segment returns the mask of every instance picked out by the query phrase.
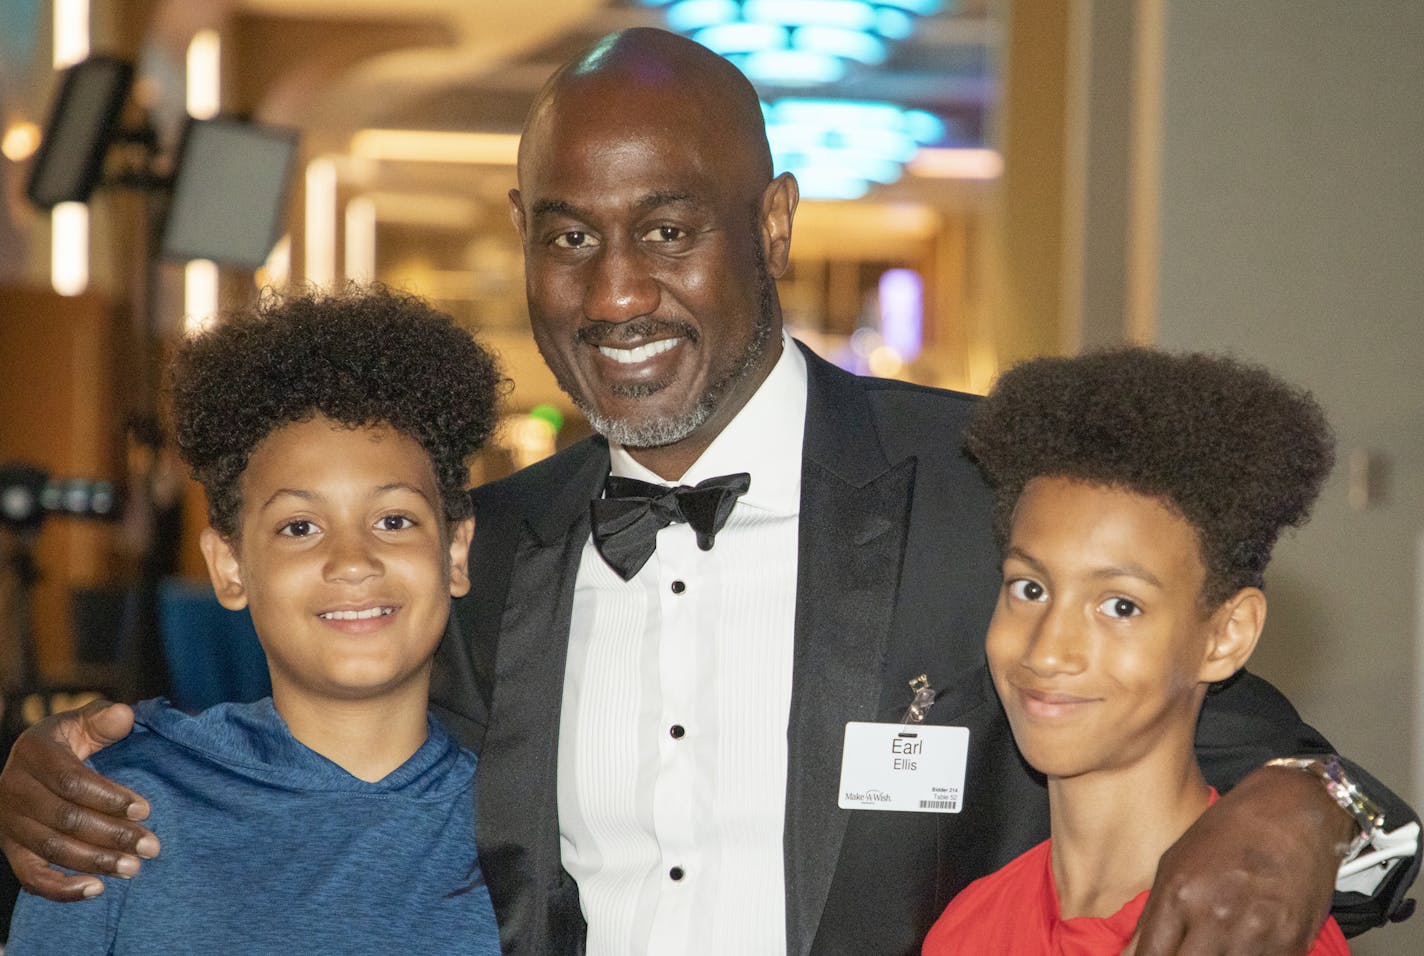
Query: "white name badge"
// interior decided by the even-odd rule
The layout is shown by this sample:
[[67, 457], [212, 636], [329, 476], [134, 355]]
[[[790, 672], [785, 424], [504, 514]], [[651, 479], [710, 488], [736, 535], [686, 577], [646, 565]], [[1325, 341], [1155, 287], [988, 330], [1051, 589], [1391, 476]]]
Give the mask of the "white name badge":
[[969, 733], [968, 728], [899, 723], [848, 722], [845, 729], [839, 798], [840, 808], [950, 813], [958, 813], [963, 805]]

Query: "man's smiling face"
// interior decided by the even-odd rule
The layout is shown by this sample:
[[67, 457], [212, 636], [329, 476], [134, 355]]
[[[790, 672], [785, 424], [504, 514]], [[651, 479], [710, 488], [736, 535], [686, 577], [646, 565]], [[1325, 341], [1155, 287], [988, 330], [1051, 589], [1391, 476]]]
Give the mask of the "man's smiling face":
[[780, 178], [768, 184], [755, 163], [738, 154], [730, 124], [707, 114], [703, 96], [679, 90], [589, 76], [575, 81], [539, 106], [526, 131], [519, 173], [520, 188], [511, 193], [511, 216], [524, 241], [528, 301], [535, 341], [559, 383], [603, 435], [635, 449], [687, 444], [701, 451], [738, 411], [771, 369], [780, 351], [780, 321], [772, 278], [784, 268], [784, 248], [767, 237], [789, 232], [795, 182]]

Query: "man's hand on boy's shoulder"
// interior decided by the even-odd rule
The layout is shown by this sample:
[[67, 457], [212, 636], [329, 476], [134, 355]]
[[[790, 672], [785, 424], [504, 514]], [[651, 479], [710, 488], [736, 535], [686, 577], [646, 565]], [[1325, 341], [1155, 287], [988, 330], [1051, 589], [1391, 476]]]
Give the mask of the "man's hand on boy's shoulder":
[[[136, 822], [148, 818], [149, 806], [141, 796], [100, 776], [81, 762], [92, 754], [128, 735], [133, 725], [133, 711], [125, 705], [95, 700], [81, 709], [49, 716], [24, 732], [15, 743], [0, 778], [0, 846], [26, 890], [59, 903], [82, 899], [102, 893], [102, 882], [84, 873], [128, 877], [138, 872], [141, 858], [152, 858], [160, 851], [156, 836]], [[79, 871], [79, 875], [66, 874], [50, 864]]]
[[1135, 939], [1134, 956], [1174, 956], [1178, 954], [1250, 954], [1254, 956], [1297, 956], [1309, 952], [1329, 912], [1335, 877], [1346, 846], [1354, 834], [1354, 823], [1333, 803], [1318, 782], [1306, 774], [1279, 768], [1263, 768], [1248, 775], [1204, 814], [1161, 858], [1156, 878]]

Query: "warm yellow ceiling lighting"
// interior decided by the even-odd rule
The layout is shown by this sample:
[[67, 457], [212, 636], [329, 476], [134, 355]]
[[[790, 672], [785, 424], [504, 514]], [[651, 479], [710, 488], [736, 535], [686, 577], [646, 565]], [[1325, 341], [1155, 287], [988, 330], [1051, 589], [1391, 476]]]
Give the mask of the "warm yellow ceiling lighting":
[[338, 206], [338, 173], [335, 161], [328, 155], [311, 160], [307, 165], [305, 181], [305, 278], [309, 284], [318, 288], [332, 288], [336, 279], [336, 237]]
[[351, 154], [356, 157], [376, 160], [504, 165], [516, 164], [519, 136], [515, 134], [374, 129], [366, 129], [356, 133], [351, 140]]
[[421, 225], [454, 230], [469, 229], [479, 218], [479, 208], [476, 203], [441, 193], [387, 192], [376, 191], [363, 194], [373, 202], [376, 218], [383, 224]]
[[221, 104], [221, 38], [216, 30], [206, 29], [197, 32], [190, 41], [186, 57], [186, 105], [188, 114], [197, 119], [209, 119], [219, 115]]
[[183, 325], [185, 334], [192, 335], [204, 331], [216, 321], [219, 312], [220, 272], [217, 263], [207, 260], [190, 260], [185, 264], [184, 279], [184, 312]]
[[86, 59], [90, 53], [90, 0], [53, 0], [53, 39], [52, 62], [56, 70], [62, 69]]
[[907, 170], [913, 175], [923, 178], [964, 179], [997, 179], [1003, 172], [1003, 158], [996, 150], [973, 148], [921, 148], [907, 165]]
[[41, 133], [37, 124], [29, 121], [17, 121], [8, 126], [0, 143], [0, 153], [13, 162], [21, 162], [33, 154], [40, 143]]
[[345, 278], [350, 282], [369, 283], [375, 280], [377, 217], [376, 205], [369, 197], [359, 196], [348, 201], [345, 210]]
[[75, 202], [62, 202], [53, 207], [51, 214], [51, 283], [54, 290], [62, 296], [76, 296], [86, 291], [89, 280], [89, 212], [86, 204]]

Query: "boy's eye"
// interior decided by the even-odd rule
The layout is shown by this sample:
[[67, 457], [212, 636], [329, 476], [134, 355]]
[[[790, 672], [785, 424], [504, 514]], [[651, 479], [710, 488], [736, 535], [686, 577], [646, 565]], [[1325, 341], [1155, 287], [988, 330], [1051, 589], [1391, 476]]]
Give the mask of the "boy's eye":
[[414, 526], [414, 521], [405, 515], [395, 514], [384, 516], [378, 520], [378, 525], [381, 531], [397, 531], [406, 529]]
[[1040, 583], [1030, 579], [1015, 579], [1007, 583], [1007, 588], [1010, 595], [1017, 599], [1032, 602], [1042, 601], [1046, 596], [1046, 590]]
[[310, 521], [303, 519], [298, 519], [286, 523], [280, 528], [278, 533], [285, 536], [296, 537], [304, 537], [309, 535], [315, 531], [315, 525]]
[[1131, 600], [1116, 596], [1105, 601], [1098, 607], [1099, 611], [1113, 618], [1125, 619], [1136, 616], [1142, 613], [1140, 608]]

